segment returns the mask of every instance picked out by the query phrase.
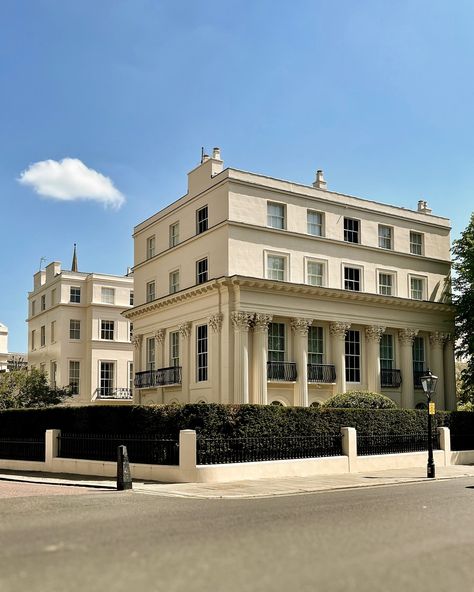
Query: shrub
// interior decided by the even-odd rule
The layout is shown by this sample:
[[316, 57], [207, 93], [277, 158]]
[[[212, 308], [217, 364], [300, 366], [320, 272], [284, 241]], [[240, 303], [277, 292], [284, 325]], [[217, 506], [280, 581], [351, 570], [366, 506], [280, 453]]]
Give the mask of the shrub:
[[331, 397], [321, 405], [324, 408], [336, 408], [359, 409], [396, 409], [397, 405], [387, 396], [377, 393], [366, 391], [349, 391], [351, 392], [337, 394]]

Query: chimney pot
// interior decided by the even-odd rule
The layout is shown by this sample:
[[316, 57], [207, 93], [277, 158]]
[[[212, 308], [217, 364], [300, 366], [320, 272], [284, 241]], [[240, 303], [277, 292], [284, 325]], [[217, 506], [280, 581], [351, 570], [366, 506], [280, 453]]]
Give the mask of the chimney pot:
[[213, 150], [213, 159], [215, 159], [220, 160], [221, 158], [220, 152], [220, 148], [218, 147], [214, 147]]
[[324, 175], [322, 170], [317, 170], [316, 175], [315, 181], [313, 183], [313, 187], [324, 190], [327, 189], [327, 184], [324, 178]]

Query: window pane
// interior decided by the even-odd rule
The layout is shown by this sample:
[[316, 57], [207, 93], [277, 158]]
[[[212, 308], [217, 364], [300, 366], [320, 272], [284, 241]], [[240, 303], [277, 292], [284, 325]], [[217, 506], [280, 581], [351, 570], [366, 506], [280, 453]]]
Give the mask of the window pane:
[[155, 341], [154, 337], [150, 338], [147, 338], [146, 343], [146, 370], [151, 371], [155, 370]]
[[104, 303], [110, 304], [114, 304], [115, 296], [115, 288], [103, 287], [101, 289], [101, 302]]
[[410, 278], [411, 298], [414, 299], [419, 300], [423, 300], [423, 279], [419, 278]]
[[280, 256], [268, 255], [267, 260], [267, 278], [280, 281], [284, 281], [285, 267], [285, 258]]
[[392, 228], [387, 226], [379, 225], [379, 247], [386, 249], [392, 249]]
[[152, 258], [155, 254], [155, 249], [156, 241], [155, 236], [152, 236], [147, 238], [147, 259]]
[[322, 213], [308, 210], [307, 215], [307, 233], [316, 236], [322, 236]]
[[422, 234], [414, 232], [410, 232], [410, 252], [413, 254], [421, 255], [422, 253]]
[[354, 243], [359, 243], [359, 220], [348, 218], [344, 218], [344, 241]]
[[171, 225], [170, 228], [170, 247], [172, 247], [176, 246], [179, 242], [179, 224], [178, 222], [176, 223]]
[[101, 339], [108, 340], [114, 340], [114, 321], [101, 321]]
[[169, 280], [169, 290], [171, 294], [175, 293], [180, 290], [179, 289], [179, 271], [175, 271], [170, 273]]
[[393, 336], [390, 334], [383, 334], [381, 338], [380, 345], [380, 361], [381, 369], [388, 370], [393, 369], [394, 356], [393, 343]]
[[73, 303], [80, 303], [81, 295], [81, 289], [78, 287], [71, 287], [70, 290], [70, 302]]
[[267, 225], [274, 228], [283, 229], [285, 228], [285, 221], [284, 217], [285, 209], [283, 204], [267, 203]]
[[323, 279], [324, 267], [323, 263], [308, 261], [307, 266], [307, 280], [308, 284], [316, 286], [323, 286]]
[[425, 355], [424, 338], [418, 336], [414, 338], [413, 347], [413, 368], [414, 372], [423, 372], [425, 368]]
[[206, 206], [197, 211], [196, 216], [197, 216], [196, 221], [197, 219], [197, 234], [204, 232], [208, 229], [208, 207]]
[[308, 363], [313, 364], [323, 364], [324, 352], [323, 345], [323, 328], [319, 327], [311, 326], [308, 332]]
[[146, 296], [147, 298], [147, 302], [149, 302], [155, 299], [155, 282], [153, 281], [147, 283], [147, 292]]
[[268, 361], [273, 362], [280, 362], [284, 361], [285, 355], [285, 325], [282, 323], [270, 323], [268, 331]]
[[360, 269], [356, 268], [348, 267], [344, 267], [344, 288], [348, 290], [356, 291], [360, 291]]
[[197, 333], [196, 331], [197, 339], [197, 381], [199, 382], [208, 380], [208, 346], [207, 325], [197, 326]]
[[79, 394], [80, 380], [80, 361], [69, 361], [69, 386], [70, 384], [72, 394], [75, 395]]
[[170, 335], [170, 366], [180, 366], [179, 338], [179, 332], [171, 332]]
[[196, 264], [196, 282], [197, 284], [201, 284], [207, 281], [208, 281], [208, 260], [206, 257], [205, 259], [199, 260]]
[[386, 295], [392, 295], [393, 281], [393, 274], [381, 273], [379, 275], [379, 294]]
[[345, 340], [345, 353], [346, 375], [346, 382], [360, 382], [360, 332], [358, 331], [348, 330]]

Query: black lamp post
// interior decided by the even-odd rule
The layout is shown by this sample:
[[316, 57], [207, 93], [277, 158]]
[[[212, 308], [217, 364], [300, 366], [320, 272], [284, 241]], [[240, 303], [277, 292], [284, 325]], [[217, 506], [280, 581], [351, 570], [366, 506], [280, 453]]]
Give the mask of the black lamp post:
[[427, 475], [428, 478], [435, 478], [435, 467], [433, 455], [432, 426], [431, 416], [435, 414], [434, 404], [431, 400], [431, 396], [435, 393], [438, 379], [438, 377], [432, 374], [431, 370], [427, 370], [426, 375], [421, 377], [421, 383], [428, 402], [428, 452]]

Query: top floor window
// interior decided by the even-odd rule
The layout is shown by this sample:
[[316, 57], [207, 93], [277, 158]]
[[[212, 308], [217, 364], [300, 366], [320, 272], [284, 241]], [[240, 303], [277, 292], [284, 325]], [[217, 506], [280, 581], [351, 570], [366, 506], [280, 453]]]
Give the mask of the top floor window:
[[147, 254], [146, 252], [147, 259], [154, 257], [155, 253], [156, 240], [155, 235], [154, 235], [147, 238]]
[[410, 253], [417, 255], [422, 255], [423, 247], [423, 237], [421, 233], [410, 231]]
[[196, 262], [196, 283], [201, 284], [208, 281], [208, 259], [204, 258]]
[[101, 302], [103, 303], [110, 304], [114, 304], [115, 298], [115, 288], [103, 287], [101, 289]]
[[391, 250], [393, 247], [392, 231], [392, 227], [383, 225], [379, 225], [378, 230], [379, 247], [385, 249]]
[[267, 204], [267, 225], [272, 228], [283, 229], [285, 228], [285, 206], [281, 204], [269, 202]]
[[146, 284], [146, 301], [149, 302], [154, 301], [156, 296], [155, 285], [155, 281], [151, 281]]
[[79, 287], [70, 287], [70, 302], [73, 303], [80, 303], [81, 299], [81, 288]]
[[172, 247], [176, 246], [179, 242], [179, 222], [177, 222], [169, 226], [169, 246]]
[[129, 303], [132, 307], [134, 303], [134, 293], [135, 292], [131, 291], [129, 297]]
[[56, 303], [56, 289], [53, 289], [51, 292], [51, 306], [54, 306]]
[[307, 230], [308, 234], [315, 236], [323, 236], [323, 213], [309, 210], [307, 212]]
[[208, 207], [207, 205], [197, 210], [196, 215], [197, 234], [200, 234], [208, 230]]
[[344, 218], [344, 241], [352, 243], [360, 243], [360, 221], [355, 219], [349, 218]]
[[41, 311], [44, 311], [46, 308], [46, 295], [43, 294], [41, 297]]
[[31, 303], [31, 314], [33, 317], [36, 313], [36, 302], [34, 299]]

